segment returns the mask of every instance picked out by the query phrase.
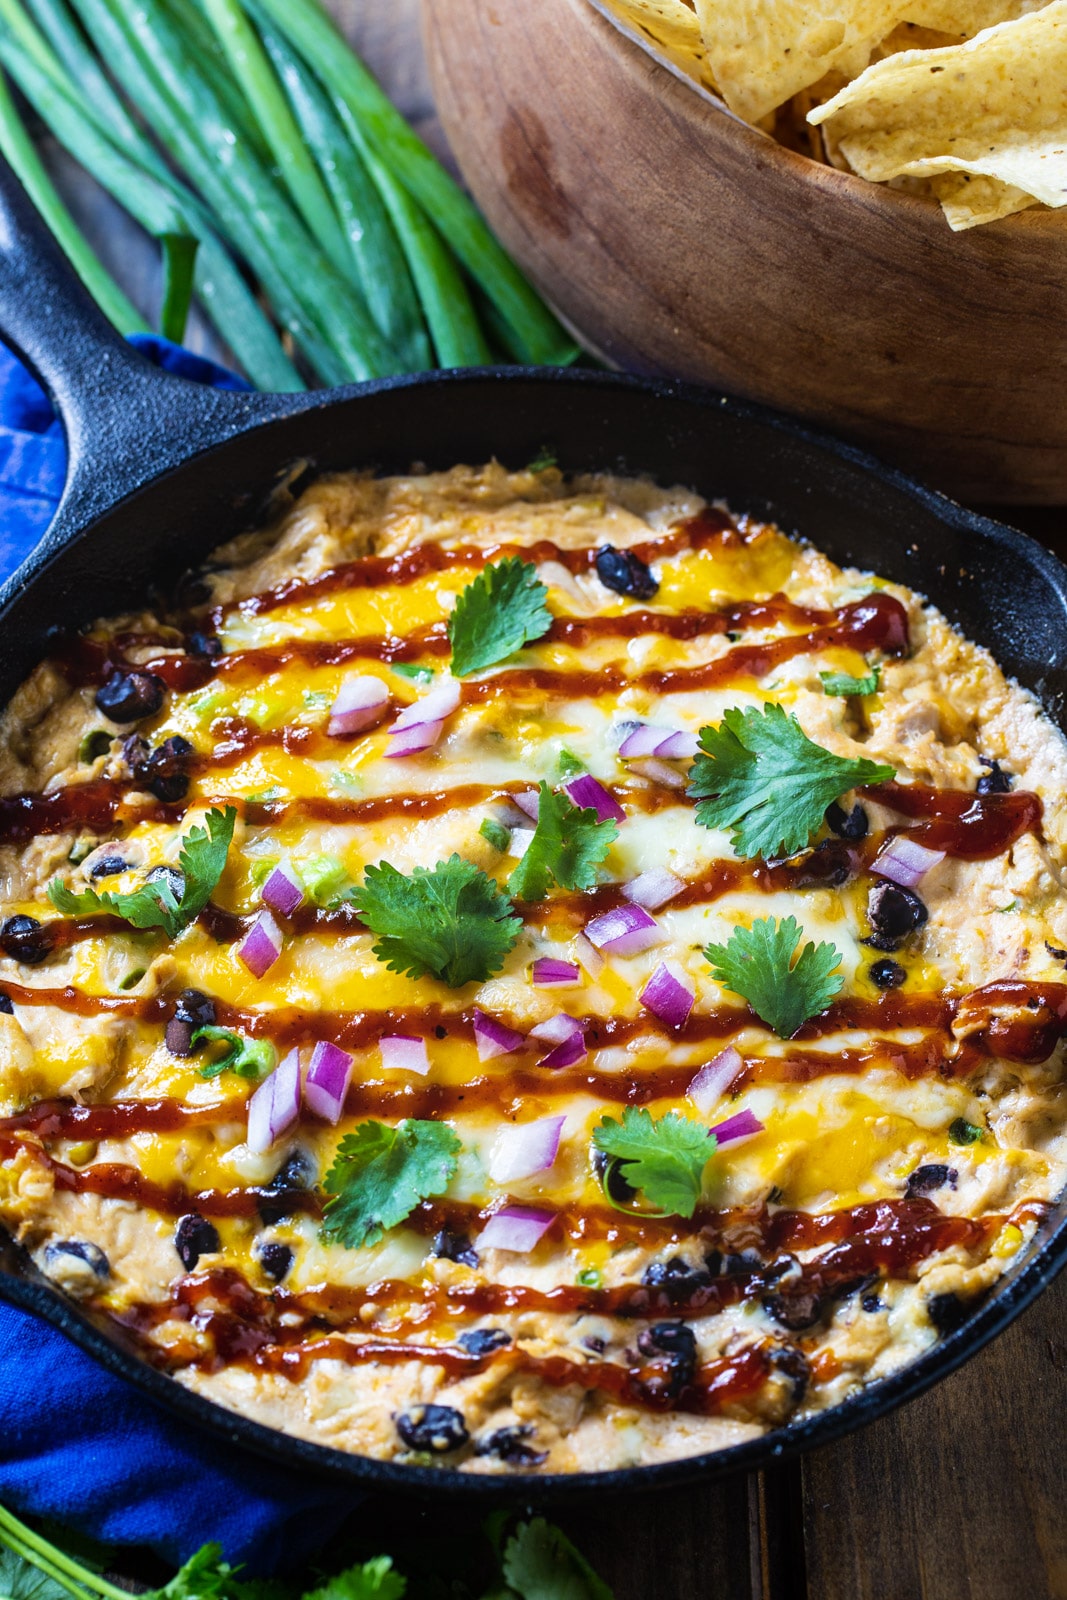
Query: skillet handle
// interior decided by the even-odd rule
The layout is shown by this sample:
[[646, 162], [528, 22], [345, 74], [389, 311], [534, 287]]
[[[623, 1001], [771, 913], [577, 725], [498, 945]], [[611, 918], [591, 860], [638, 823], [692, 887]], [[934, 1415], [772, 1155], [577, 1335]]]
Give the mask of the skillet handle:
[[0, 337], [23, 358], [52, 398], [63, 425], [68, 447], [68, 473], [62, 500], [44, 543], [53, 550], [145, 483], [196, 454], [260, 422], [301, 410], [312, 397], [248, 394], [220, 391], [161, 371], [143, 358], [114, 331], [73, 271], [7, 162], [0, 159]]

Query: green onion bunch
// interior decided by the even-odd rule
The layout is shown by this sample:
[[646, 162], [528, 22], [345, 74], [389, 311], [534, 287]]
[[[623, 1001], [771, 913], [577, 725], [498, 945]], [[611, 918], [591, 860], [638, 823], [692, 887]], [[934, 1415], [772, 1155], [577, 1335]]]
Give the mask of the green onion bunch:
[[[477, 366], [500, 360], [559, 366], [575, 358], [574, 345], [490, 232], [478, 211], [403, 118], [321, 8], [318, 0], [0, 0], [0, 66], [57, 140], [159, 244], [164, 268], [160, 332], [180, 341], [193, 293], [248, 378], [258, 388], [282, 391], [371, 379], [430, 367]], [[148, 329], [77, 229], [23, 122], [9, 83], [0, 73], [0, 146], [97, 304], [122, 334]]]

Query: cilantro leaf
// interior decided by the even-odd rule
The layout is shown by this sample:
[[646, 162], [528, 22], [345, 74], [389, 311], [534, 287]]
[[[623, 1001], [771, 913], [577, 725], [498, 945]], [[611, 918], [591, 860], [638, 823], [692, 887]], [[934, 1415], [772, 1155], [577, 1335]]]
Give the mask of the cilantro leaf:
[[833, 944], [808, 942], [796, 953], [803, 931], [795, 917], [777, 920], [773, 917], [755, 920], [750, 929], [736, 926], [726, 946], [710, 944], [702, 952], [712, 967], [715, 980], [745, 999], [756, 1013], [781, 1039], [791, 1038], [805, 1020], [823, 1010], [843, 986], [843, 976], [837, 971], [842, 957]]
[[558, 1527], [539, 1517], [520, 1525], [508, 1541], [503, 1558], [503, 1575], [508, 1584], [522, 1600], [613, 1600], [612, 1592], [563, 1532]]
[[690, 770], [690, 795], [699, 801], [695, 820], [704, 827], [729, 827], [736, 851], [744, 859], [794, 853], [803, 848], [818, 828], [828, 806], [851, 788], [894, 778], [894, 768], [866, 760], [839, 757], [807, 738], [797, 720], [776, 703], [759, 708], [726, 710], [722, 725], [700, 729], [701, 751]]
[[544, 898], [553, 880], [563, 889], [585, 890], [595, 886], [597, 866], [603, 861], [619, 830], [613, 819], [598, 821], [595, 809], [576, 807], [564, 793], [554, 793], [543, 780], [539, 787], [539, 807], [536, 827], [530, 844], [508, 880], [508, 891], [521, 899], [532, 901]]
[[511, 557], [487, 566], [458, 596], [448, 622], [448, 634], [452, 649], [452, 671], [455, 677], [464, 677], [500, 662], [515, 653], [527, 643], [543, 636], [551, 626], [552, 618], [545, 604], [548, 590], [538, 578], [534, 566], [518, 557]]
[[509, 848], [511, 835], [510, 830], [494, 817], [485, 817], [479, 828], [479, 834], [495, 849], [500, 852], [504, 852]]
[[276, 1063], [276, 1052], [270, 1041], [251, 1039], [239, 1033], [214, 1025], [203, 1025], [191, 1035], [192, 1044], [207, 1040], [225, 1043], [227, 1047], [223, 1054], [200, 1068], [199, 1076], [205, 1079], [213, 1079], [225, 1071], [231, 1071], [240, 1076], [256, 1081], [272, 1070]]
[[358, 1565], [353, 1566], [332, 1577], [322, 1586], [304, 1595], [302, 1600], [402, 1600], [407, 1588], [406, 1579], [394, 1569], [391, 1557], [382, 1556]]
[[144, 1600], [232, 1600], [245, 1586], [234, 1581], [235, 1569], [222, 1559], [222, 1547], [215, 1542], [204, 1545], [186, 1562], [166, 1585]]
[[966, 1146], [982, 1141], [983, 1137], [983, 1131], [981, 1127], [971, 1123], [965, 1118], [961, 1116], [954, 1119], [950, 1125], [948, 1131], [950, 1141], [958, 1145]]
[[386, 861], [367, 868], [364, 880], [350, 895], [364, 923], [378, 938], [373, 952], [389, 969], [418, 978], [431, 973], [455, 989], [472, 980], [483, 981], [497, 971], [515, 943], [522, 925], [508, 897], [484, 871], [455, 854], [431, 870], [417, 866], [408, 877]]
[[180, 900], [176, 897], [168, 879], [164, 877], [141, 885], [130, 893], [98, 892], [92, 888], [76, 894], [57, 878], [48, 886], [48, 897], [57, 910], [68, 916], [113, 912], [138, 929], [162, 928], [172, 940], [204, 910], [222, 874], [232, 839], [237, 812], [234, 807], [223, 810], [213, 809], [206, 814], [206, 828], [194, 826], [184, 838], [178, 860], [184, 883]]
[[716, 1140], [703, 1125], [671, 1111], [657, 1120], [644, 1108], [625, 1107], [621, 1123], [606, 1115], [594, 1130], [593, 1141], [596, 1148], [622, 1167], [621, 1175], [633, 1188], [640, 1189], [662, 1215], [692, 1216], [700, 1196], [704, 1170], [715, 1149]]
[[333, 1197], [325, 1207], [322, 1226], [323, 1235], [353, 1250], [376, 1243], [386, 1231], [404, 1221], [422, 1199], [443, 1193], [456, 1170], [456, 1157], [462, 1145], [450, 1126], [437, 1122], [406, 1119], [394, 1127], [375, 1121], [364, 1122], [339, 1142], [334, 1163], [324, 1178], [324, 1190]]
[[426, 666], [414, 663], [400, 662], [394, 662], [390, 664], [390, 671], [407, 679], [423, 684], [431, 682], [434, 676], [433, 670]]
[[868, 696], [877, 692], [880, 683], [881, 667], [876, 663], [870, 667], [868, 674], [862, 678], [855, 678], [843, 673], [821, 672], [820, 677], [824, 692], [831, 696]]

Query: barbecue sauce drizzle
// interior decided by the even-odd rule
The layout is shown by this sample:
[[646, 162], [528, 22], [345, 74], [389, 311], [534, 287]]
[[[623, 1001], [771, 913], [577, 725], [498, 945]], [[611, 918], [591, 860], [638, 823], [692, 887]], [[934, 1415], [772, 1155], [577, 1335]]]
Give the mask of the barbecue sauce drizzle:
[[[257, 1292], [231, 1268], [179, 1278], [166, 1304], [134, 1306], [116, 1315], [143, 1342], [164, 1319], [187, 1320], [208, 1342], [168, 1354], [149, 1344], [148, 1358], [173, 1369], [190, 1363], [209, 1370], [234, 1362], [299, 1378], [317, 1358], [381, 1362], [424, 1361], [460, 1377], [499, 1360], [554, 1385], [577, 1384], [644, 1408], [714, 1412], [762, 1388], [773, 1366], [769, 1349], [758, 1342], [700, 1368], [678, 1393], [635, 1363], [533, 1356], [516, 1346], [477, 1358], [455, 1346], [415, 1344], [363, 1334], [366, 1305], [390, 1309], [390, 1332], [426, 1326], [427, 1321], [521, 1309], [637, 1318], [706, 1316], [768, 1288], [763, 1267], [711, 1279], [684, 1301], [645, 1285], [544, 1290], [487, 1283], [378, 1283], [365, 1291]], [[581, 650], [596, 640], [656, 633], [679, 641], [783, 625], [797, 631], [727, 651], [702, 667], [655, 671], [629, 678], [610, 666], [596, 672], [518, 669], [464, 687], [464, 699], [594, 695], [632, 682], [664, 694], [764, 676], [789, 659], [832, 645], [899, 656], [907, 650], [907, 614], [898, 599], [880, 592], [831, 612], [797, 606], [781, 595], [708, 613], [662, 614], [634, 608], [617, 617], [555, 620], [547, 640]], [[765, 1257], [783, 1249], [825, 1249], [802, 1267], [801, 1286], [827, 1303], [881, 1272], [907, 1277], [921, 1260], [953, 1245], [982, 1250], [1005, 1219], [946, 1217], [927, 1199], [883, 1201], [823, 1215], [786, 1211], [651, 1220], [600, 1209], [561, 1210], [551, 1228], [558, 1236], [656, 1243], [697, 1235], [706, 1243], [741, 1230]], [[799, 1031], [800, 1043], [839, 1028], [926, 1028], [930, 1036], [918, 1045], [885, 1041], [872, 1049], [748, 1062], [736, 1085], [862, 1069], [873, 1059], [888, 1059], [909, 1076], [969, 1073], [985, 1049], [1015, 1061], [1044, 1061], [1067, 1024], [1067, 986], [1009, 981], [958, 998], [885, 995], [839, 1002]], [[232, 1117], [230, 1106], [194, 1109], [165, 1100], [88, 1106], [47, 1101], [0, 1123], [0, 1160], [28, 1146], [50, 1167], [57, 1189], [126, 1199], [165, 1215], [253, 1217], [266, 1192], [255, 1188], [191, 1193], [179, 1183], [162, 1189], [133, 1167], [110, 1161], [74, 1170], [49, 1153], [52, 1140], [123, 1138], [136, 1131], [175, 1131]], [[205, 660], [174, 648], [174, 639], [122, 634], [105, 643], [84, 637], [67, 646], [60, 664], [72, 685], [98, 685], [137, 648], [139, 670], [154, 672], [174, 691], [189, 692], [218, 677], [257, 677], [289, 665], [326, 666], [364, 658], [386, 663], [448, 653], [443, 625], [409, 636], [292, 643]], [[1025, 792], [981, 796], [893, 783], [871, 789], [870, 797], [915, 823], [908, 835], [960, 859], [989, 859], [1041, 824], [1041, 801]], [[296, 580], [210, 613], [217, 628], [233, 608], [250, 617], [345, 589], [409, 582], [457, 566], [480, 567], [506, 553], [559, 562], [575, 573], [593, 566], [595, 550], [564, 550], [546, 541], [532, 547], [471, 551], [426, 544], [395, 558], [364, 557], [309, 581]], [[129, 795], [129, 785], [99, 779], [63, 790], [0, 799], [0, 843], [82, 828], [101, 833], [128, 819], [178, 822], [185, 809]], [[465, 1083], [398, 1090], [366, 1080], [352, 1089], [346, 1109], [444, 1115], [458, 1103], [545, 1093], [544, 1077], [531, 1066]], [[292, 815], [360, 820], [429, 815], [507, 793], [469, 785], [440, 794], [339, 802], [310, 799], [247, 808], [251, 821], [274, 821]], [[385, 1022], [378, 1012], [329, 1017], [246, 1014], [221, 1006], [220, 1021], [284, 1046], [322, 1035], [352, 1049], [376, 1040]], [[682, 1093], [693, 1069], [669, 1067], [624, 1075], [582, 1070], [552, 1074], [553, 1088], [592, 1089], [604, 1099], [637, 1103]], [[337, 743], [299, 726], [269, 733], [231, 718], [215, 725], [220, 741], [210, 759], [193, 760], [192, 771], [217, 771], [274, 742], [309, 756]], [[701, 903], [742, 885], [770, 892], [803, 881], [803, 863], [718, 863], [674, 903]], [[112, 1012], [162, 1023], [168, 1001], [100, 997], [10, 984], [11, 997], [24, 1005], [51, 1004], [82, 1015]], [[718, 542], [726, 547], [747, 538], [724, 513], [712, 508], [634, 552], [647, 562]], [[423, 1231], [472, 1227], [478, 1213], [453, 1203], [423, 1202], [407, 1224]], [[48, 926], [53, 949], [124, 926], [116, 917], [76, 919]], [[586, 1019], [590, 1048], [623, 1041], [652, 1020]], [[745, 1021], [735, 1008], [691, 1019], [687, 1040], [723, 1038]], [[294, 920], [295, 931], [346, 930], [360, 925], [350, 909], [308, 912]], [[582, 919], [619, 902], [613, 885], [561, 908]], [[240, 937], [243, 920], [212, 906], [203, 919], [216, 939]], [[883, 839], [873, 837], [850, 852], [855, 871], [865, 870]], [[651, 808], [678, 803], [674, 794], [641, 791], [626, 798]], [[292, 1208], [318, 1211], [316, 1194], [293, 1197]], [[462, 1013], [446, 1024], [469, 1035], [472, 1018]], [[423, 1010], [407, 1026], [429, 1030], [435, 1019]], [[968, 1037], [954, 1045], [948, 1030], [958, 1018]], [[1032, 1203], [1026, 1220], [1038, 1220], [1042, 1207]]]

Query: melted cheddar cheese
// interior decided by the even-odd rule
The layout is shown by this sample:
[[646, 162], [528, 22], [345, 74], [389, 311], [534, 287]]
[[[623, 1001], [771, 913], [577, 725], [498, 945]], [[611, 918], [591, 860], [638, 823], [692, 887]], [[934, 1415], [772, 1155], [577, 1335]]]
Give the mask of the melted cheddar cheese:
[[[177, 1381], [271, 1425], [353, 1452], [501, 1472], [606, 1468], [717, 1449], [832, 1403], [908, 1361], [955, 1323], [1029, 1245], [1065, 1178], [1061, 1031], [1067, 1026], [1067, 832], [1057, 807], [1067, 774], [1067, 748], [1041, 708], [916, 596], [682, 490], [601, 477], [566, 483], [554, 469], [511, 474], [496, 466], [421, 477], [330, 476], [314, 484], [274, 523], [215, 554], [193, 608], [102, 622], [24, 685], [4, 715], [0, 762], [0, 1218], [62, 1288], [121, 1320]], [[505, 887], [529, 831], [518, 801], [588, 772], [625, 812], [592, 890], [559, 890], [517, 909], [522, 929], [499, 971], [458, 988], [388, 969], [352, 905], [306, 903], [280, 926], [281, 954], [258, 978], [243, 956], [273, 866], [356, 886], [382, 860], [406, 874], [458, 855]], [[825, 822], [798, 857], [741, 861], [728, 832], [698, 825], [684, 759], [623, 760], [619, 747], [637, 723], [694, 735], [733, 708], [782, 706], [824, 750], [891, 766], [896, 782], [851, 794], [865, 834], [840, 839]], [[452, 1179], [372, 1244], [351, 1249], [323, 1229], [324, 1179], [345, 1136], [370, 1119], [394, 1126], [405, 1118], [448, 1123], [461, 1144]], [[536, 567], [554, 623], [548, 635], [465, 681], [437, 742], [404, 758], [391, 753], [390, 724], [449, 674], [448, 616], [485, 565], [516, 554]], [[614, 1194], [593, 1151], [594, 1130], [629, 1104], [715, 1123], [748, 1111], [753, 1133], [714, 1151], [693, 1217], [659, 1216]], [[269, 1061], [330, 1041], [353, 1058], [346, 1102], [336, 1125], [307, 1109], [263, 1151], [247, 1142], [253, 1077], [203, 1071], [217, 1051], [169, 1031], [189, 990], [230, 1033], [266, 1046]], [[837, 952], [841, 994], [786, 1040], [713, 976], [703, 948], [764, 917], [789, 918]], [[47, 896], [49, 882], [128, 893], [177, 861], [189, 828], [226, 805], [237, 813], [232, 844], [207, 908], [174, 938], [106, 916], [60, 917]], [[872, 862], [885, 839], [903, 831], [937, 852], [918, 890], [926, 920], [910, 934], [872, 948]], [[655, 912], [656, 944], [592, 960], [582, 931], [643, 873], [667, 870], [679, 887]], [[556, 1159], [533, 1175], [501, 1184], [491, 1176], [505, 1129], [564, 1115]], [[378, 679], [389, 696], [379, 723], [353, 736], [330, 734], [330, 707], [353, 674]], [[668, 1027], [639, 998], [665, 959], [696, 996], [686, 1024]], [[532, 1249], [478, 1247], [490, 1217], [517, 1205], [549, 1218]], [[642, 600], [603, 583], [594, 555], [607, 545], [637, 556], [656, 589]], [[116, 723], [96, 698], [117, 672], [160, 687], [146, 714]], [[564, 1013], [579, 1019], [585, 1052], [558, 1071], [532, 1031]], [[728, 1046], [741, 1064], [716, 1105], [696, 1108], [687, 1087]], [[525, 1036], [521, 1050], [482, 1060], [473, 1031], [478, 1011]], [[425, 1042], [426, 1072], [385, 1065], [381, 1041], [400, 1033]], [[536, 987], [531, 966], [547, 956], [575, 965], [569, 988]], [[829, 695], [823, 673], [862, 678], [878, 664], [874, 694]], [[171, 786], [152, 785], [165, 746]]]

